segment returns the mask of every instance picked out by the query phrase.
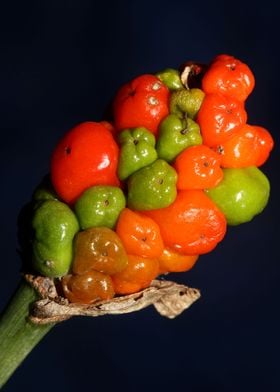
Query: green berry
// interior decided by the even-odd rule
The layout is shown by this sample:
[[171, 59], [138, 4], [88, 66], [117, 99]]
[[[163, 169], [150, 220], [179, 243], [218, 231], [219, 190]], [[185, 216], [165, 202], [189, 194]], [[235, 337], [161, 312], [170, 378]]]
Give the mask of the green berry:
[[78, 199], [74, 208], [81, 227], [84, 230], [93, 227], [106, 227], [112, 229], [115, 225], [119, 215], [122, 209], [125, 208], [126, 200], [124, 195], [121, 189], [113, 186], [99, 185], [88, 188]]

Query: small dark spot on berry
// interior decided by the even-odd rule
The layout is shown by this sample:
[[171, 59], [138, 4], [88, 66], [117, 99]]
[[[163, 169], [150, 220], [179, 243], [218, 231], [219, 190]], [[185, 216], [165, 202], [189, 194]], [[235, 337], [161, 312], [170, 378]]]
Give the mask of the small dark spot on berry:
[[109, 204], [109, 200], [107, 198], [104, 202], [105, 206], [108, 206]]
[[202, 164], [206, 167], [209, 167], [209, 162], [206, 161]]
[[186, 128], [182, 130], [179, 132], [183, 135], [186, 135], [188, 131], [188, 128]]
[[133, 142], [135, 146], [136, 145], [139, 143], [139, 140], [136, 139], [135, 138]]
[[144, 242], [146, 242], [147, 241], [147, 237], [143, 237], [141, 240]]
[[71, 151], [71, 147], [69, 146], [68, 145], [65, 149], [65, 153], [68, 155], [70, 155]]
[[158, 182], [161, 186], [163, 183], [163, 179], [159, 179]]
[[224, 154], [224, 149], [220, 144], [217, 148], [217, 152], [220, 154]]

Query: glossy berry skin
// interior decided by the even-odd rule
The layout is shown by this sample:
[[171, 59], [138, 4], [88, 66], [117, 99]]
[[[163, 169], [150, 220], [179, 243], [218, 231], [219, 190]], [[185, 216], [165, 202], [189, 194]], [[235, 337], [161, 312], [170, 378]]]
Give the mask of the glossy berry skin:
[[168, 101], [169, 103], [169, 90], [159, 78], [153, 75], [147, 74], [136, 77], [128, 83], [122, 86], [117, 93], [113, 101], [113, 109], [114, 123], [117, 131], [121, 131], [127, 128], [144, 127], [154, 134], [157, 134], [159, 122], [169, 113]]
[[244, 104], [230, 97], [225, 96], [221, 94], [210, 94], [205, 96], [201, 107], [197, 116], [197, 121], [200, 127], [203, 140], [203, 144], [213, 147], [223, 142], [229, 138], [247, 122], [247, 113], [244, 107]]
[[193, 146], [186, 149], [177, 156], [173, 165], [178, 174], [177, 189], [181, 190], [186, 189], [202, 189], [215, 187], [223, 178], [223, 172], [220, 166], [222, 159], [220, 155], [205, 145], [199, 145], [197, 146]]
[[96, 185], [85, 190], [76, 202], [74, 207], [81, 229], [87, 229], [93, 227], [107, 227], [111, 229], [114, 228], [121, 210], [125, 207], [126, 201], [125, 196], [121, 188], [107, 185]]
[[136, 210], [146, 210], [165, 207], [171, 204], [175, 200], [177, 191], [176, 188], [177, 174], [174, 168], [165, 161], [161, 159], [158, 159], [150, 165], [142, 168], [130, 176], [127, 183], [128, 189], [127, 204], [129, 208]]
[[255, 78], [250, 68], [243, 62], [230, 55], [220, 55], [215, 58], [202, 78], [202, 89], [207, 94], [216, 93], [220, 93], [242, 102], [245, 101], [254, 88], [255, 84]]
[[72, 270], [75, 274], [80, 275], [92, 270], [98, 271], [110, 275], [114, 274], [126, 268], [128, 261], [126, 252], [120, 239], [114, 231], [105, 227], [99, 227], [97, 228], [92, 228], [79, 232], [76, 236], [74, 242], [74, 258]]
[[224, 239], [228, 225], [237, 225], [249, 221], [264, 209], [269, 199], [270, 187], [268, 179], [257, 167], [265, 163], [275, 143], [269, 133], [264, 127], [248, 125], [245, 104], [255, 85], [254, 75], [246, 64], [230, 55], [224, 54], [215, 57], [208, 66], [191, 62], [182, 65], [181, 70], [166, 69], [155, 75], [147, 74], [136, 77], [118, 90], [113, 100], [109, 115], [110, 121], [86, 122], [79, 124], [64, 135], [53, 150], [50, 165], [51, 187], [39, 187], [33, 196], [35, 214], [31, 223], [34, 234], [32, 246], [34, 268], [39, 273], [53, 278], [70, 303], [93, 304], [97, 301], [110, 300], [116, 295], [128, 295], [146, 289], [158, 275], [188, 271], [193, 268], [200, 255], [211, 252]]
[[118, 162], [119, 148], [112, 134], [104, 124], [93, 122], [85, 122], [78, 125], [64, 135], [55, 148], [52, 154], [51, 161], [51, 175], [52, 183], [57, 193], [61, 199], [70, 204], [74, 204], [78, 197], [88, 188], [94, 185], [104, 185], [119, 186], [120, 182], [117, 176], [117, 166]]
[[152, 280], [156, 278], [159, 272], [159, 263], [157, 259], [145, 258], [133, 255], [128, 255], [129, 262], [127, 267], [122, 271], [112, 276], [113, 283], [116, 294], [129, 294], [137, 292], [149, 286]]
[[237, 225], [248, 222], [253, 219], [256, 215], [260, 214], [266, 206], [268, 202], [270, 193], [270, 184], [268, 179], [264, 173], [261, 170], [254, 166], [242, 168], [228, 168], [224, 169], [224, 177], [220, 184], [217, 187], [207, 190], [207, 194], [225, 215], [228, 225]]
[[158, 155], [155, 146], [156, 141], [154, 135], [145, 128], [141, 127], [130, 129], [123, 130], [119, 135], [118, 140], [120, 146], [120, 151], [118, 167], [118, 175], [121, 180], [125, 180], [132, 174], [136, 171], [150, 164], [156, 160]]
[[200, 132], [200, 128], [196, 122], [189, 118], [181, 119], [175, 114], [170, 114], [160, 123], [156, 146], [158, 157], [165, 160], [169, 162], [173, 161], [176, 156], [186, 148], [194, 145], [198, 145], [202, 143], [202, 138]]
[[57, 200], [48, 199], [39, 201], [35, 204], [35, 210], [31, 222], [33, 234], [32, 243], [32, 264], [34, 269], [41, 275], [49, 277], [60, 277], [68, 273], [71, 267], [73, 255], [73, 238], [79, 230], [79, 223], [73, 211], [64, 203]]
[[209, 197], [201, 190], [186, 190], [179, 191], [175, 202], [168, 207], [161, 209], [145, 211], [146, 215], [151, 217], [160, 227], [162, 237], [165, 245], [173, 250], [182, 254], [193, 255], [197, 255], [207, 253], [213, 250], [216, 246], [224, 237], [226, 230], [226, 220], [223, 214]]
[[176, 69], [171, 68], [167, 68], [157, 73], [156, 75], [168, 88], [168, 89], [172, 91], [180, 89], [184, 87], [181, 80], [179, 71]]
[[242, 128], [235, 133], [232, 137], [216, 147], [215, 149], [221, 156], [221, 165], [225, 168], [241, 168], [251, 166], [260, 166], [264, 164], [268, 158], [271, 151], [273, 149], [274, 143], [273, 139], [269, 131], [262, 127], [245, 124]]
[[105, 300], [112, 299], [115, 294], [112, 280], [110, 276], [96, 271], [89, 271], [81, 275], [66, 275], [62, 280], [62, 286], [65, 297], [72, 303], [79, 303], [88, 304], [93, 303], [100, 300]]
[[265, 163], [269, 157], [271, 151], [273, 150], [274, 146], [274, 141], [271, 134], [270, 133], [267, 129], [260, 126], [254, 126], [255, 129], [257, 133], [257, 137], [259, 149], [259, 154], [257, 159], [255, 163], [255, 166], [259, 167]]
[[103, 120], [98, 123], [106, 127], [114, 137], [115, 138], [117, 138], [117, 132], [112, 122], [110, 122], [106, 120]]
[[184, 255], [177, 252], [168, 248], [164, 248], [162, 255], [159, 258], [159, 269], [161, 274], [172, 272], [185, 272], [191, 269], [195, 264], [198, 259], [199, 255]]
[[125, 208], [121, 213], [117, 222], [116, 231], [122, 242], [127, 253], [138, 256], [150, 258], [157, 258], [163, 253], [164, 246], [158, 225], [150, 218], [138, 212]]

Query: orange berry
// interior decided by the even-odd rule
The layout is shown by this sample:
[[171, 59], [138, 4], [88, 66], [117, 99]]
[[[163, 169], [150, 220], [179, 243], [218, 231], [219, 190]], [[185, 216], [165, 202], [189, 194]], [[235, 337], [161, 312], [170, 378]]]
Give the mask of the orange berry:
[[159, 228], [157, 224], [150, 218], [138, 212], [133, 211], [125, 207], [120, 214], [116, 227], [116, 231], [122, 242], [127, 253], [132, 255], [151, 258], [156, 258], [161, 255], [164, 247]]
[[178, 175], [177, 186], [178, 189], [202, 189], [215, 187], [223, 179], [223, 172], [220, 166], [222, 159], [220, 155], [205, 145], [197, 145], [185, 149], [177, 156], [173, 165], [176, 170]]
[[215, 58], [205, 73], [202, 79], [202, 89], [206, 94], [213, 93], [220, 93], [241, 101], [245, 101], [250, 93], [251, 93], [255, 85], [255, 78], [250, 68], [243, 62], [230, 55], [220, 55]]
[[94, 302], [98, 300], [105, 300], [113, 298], [115, 293], [111, 277], [108, 275], [95, 271], [89, 271], [81, 275], [67, 275], [62, 278], [62, 285], [65, 297], [71, 302], [76, 303], [80, 303], [89, 304]]
[[241, 168], [251, 166], [260, 166], [267, 160], [274, 143], [272, 137], [268, 131], [264, 128], [247, 124], [245, 124], [242, 128], [237, 131], [231, 138], [215, 147], [215, 150], [221, 154], [221, 165], [225, 168]]
[[153, 259], [145, 258], [133, 255], [128, 255], [129, 262], [127, 267], [122, 271], [112, 276], [113, 283], [116, 294], [129, 294], [137, 292], [149, 286], [152, 280], [156, 278], [159, 273], [159, 263], [157, 259]]
[[165, 208], [155, 210], [145, 211], [145, 214], [149, 216], [159, 225], [164, 243], [168, 247], [177, 252], [185, 254], [194, 255], [203, 254], [212, 251], [223, 238], [226, 232], [226, 220], [224, 215], [207, 195], [201, 190], [180, 190], [174, 203]]
[[257, 131], [258, 137], [259, 152], [259, 156], [257, 160], [256, 161], [256, 166], [260, 166], [264, 164], [268, 158], [270, 153], [272, 150], [274, 146], [274, 141], [272, 137], [272, 136], [268, 130], [262, 127], [258, 126], [254, 126], [254, 127]]
[[159, 269], [160, 273], [177, 272], [184, 272], [190, 270], [195, 264], [198, 259], [199, 255], [186, 255], [178, 253], [171, 249], [167, 248], [165, 248], [162, 254], [159, 258]]
[[204, 98], [196, 119], [200, 127], [203, 140], [203, 144], [212, 147], [222, 143], [229, 138], [247, 122], [247, 115], [243, 103], [230, 97], [219, 94], [208, 94]]
[[79, 232], [74, 239], [74, 258], [72, 270], [76, 274], [81, 275], [91, 270], [98, 271], [110, 275], [114, 274], [122, 270], [127, 266], [128, 260], [126, 252], [120, 239], [114, 231], [106, 227], [95, 227]]

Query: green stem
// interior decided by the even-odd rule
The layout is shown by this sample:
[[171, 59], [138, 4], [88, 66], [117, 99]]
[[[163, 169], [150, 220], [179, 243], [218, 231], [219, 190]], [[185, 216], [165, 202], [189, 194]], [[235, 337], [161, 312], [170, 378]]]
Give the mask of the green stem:
[[55, 324], [39, 325], [32, 323], [28, 318], [30, 305], [38, 298], [38, 296], [34, 289], [26, 282], [22, 281], [7, 307], [3, 312], [0, 318], [0, 388], [4, 385], [25, 358], [44, 336]]

